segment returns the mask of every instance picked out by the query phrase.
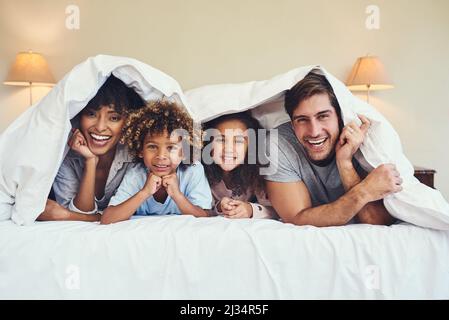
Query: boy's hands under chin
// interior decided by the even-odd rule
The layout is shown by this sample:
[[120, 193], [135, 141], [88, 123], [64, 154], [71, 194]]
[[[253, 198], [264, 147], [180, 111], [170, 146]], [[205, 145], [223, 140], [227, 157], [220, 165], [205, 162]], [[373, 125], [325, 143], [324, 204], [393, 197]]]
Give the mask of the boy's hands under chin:
[[151, 172], [149, 172], [147, 176], [147, 179], [143, 188], [144, 191], [148, 193], [148, 196], [152, 196], [153, 195], [161, 188], [162, 184], [162, 178], [156, 175]]
[[79, 129], [74, 129], [73, 133], [68, 142], [69, 147], [83, 156], [86, 160], [91, 159], [96, 159], [97, 161], [97, 156], [92, 153], [87, 144], [87, 143], [86, 139]]
[[162, 177], [162, 185], [166, 190], [168, 195], [173, 198], [174, 197], [180, 194], [179, 185], [179, 184], [176, 173], [173, 173]]

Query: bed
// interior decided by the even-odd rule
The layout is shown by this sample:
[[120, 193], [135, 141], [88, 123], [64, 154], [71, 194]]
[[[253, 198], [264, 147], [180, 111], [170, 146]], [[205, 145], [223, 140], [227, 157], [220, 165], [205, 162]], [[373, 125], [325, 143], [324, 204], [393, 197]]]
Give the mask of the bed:
[[307, 299], [449, 299], [449, 232], [423, 228], [404, 223], [391, 226], [351, 225], [340, 227], [319, 228], [308, 226], [301, 227], [272, 220], [230, 220], [222, 217], [196, 218], [189, 216], [150, 216], [110, 225], [80, 222], [37, 222], [29, 226], [18, 226], [11, 221], [0, 222], [0, 299]]

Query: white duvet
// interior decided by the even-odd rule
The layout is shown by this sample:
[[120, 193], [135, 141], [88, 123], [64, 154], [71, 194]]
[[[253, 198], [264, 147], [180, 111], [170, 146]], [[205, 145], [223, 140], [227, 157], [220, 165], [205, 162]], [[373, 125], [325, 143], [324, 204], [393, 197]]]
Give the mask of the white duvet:
[[[250, 109], [268, 129], [288, 120], [282, 106], [284, 92], [307, 74], [312, 67], [299, 68], [269, 80], [240, 84], [209, 86], [189, 91], [184, 95], [178, 83], [166, 74], [133, 59], [98, 55], [75, 67], [43, 100], [19, 117], [0, 137], [0, 221], [0, 245], [0, 299], [29, 298], [43, 299], [60, 298], [73, 299], [110, 298], [165, 299], [283, 299], [336, 298], [449, 299], [449, 233], [408, 224], [396, 225], [390, 227], [362, 225], [328, 228], [300, 227], [271, 220], [227, 220], [223, 218], [194, 218], [190, 216], [150, 217], [105, 226], [81, 222], [33, 222], [43, 209], [54, 177], [67, 149], [66, 141], [70, 128], [70, 119], [84, 107], [111, 72], [138, 91], [146, 99], [157, 99], [165, 96], [182, 102], [197, 121], [208, 120], [221, 114]], [[345, 122], [355, 119], [355, 112], [367, 115], [374, 123], [358, 156], [363, 165], [372, 167], [390, 161], [397, 165], [404, 179], [404, 191], [386, 199], [385, 204], [392, 214], [400, 219], [420, 226], [449, 230], [449, 206], [438, 191], [426, 187], [413, 178], [412, 166], [403, 154], [398, 136], [388, 122], [370, 106], [355, 98], [340, 81], [325, 72], [334, 89], [341, 105]]]
[[[314, 66], [298, 68], [268, 80], [236, 84], [207, 86], [189, 91], [184, 95], [180, 86], [175, 80], [162, 72], [134, 59], [100, 55], [83, 62], [66, 75], [46, 97], [29, 109], [8, 127], [0, 137], [0, 220], [11, 220], [20, 225], [32, 224], [42, 211], [53, 180], [67, 150], [66, 141], [71, 127], [70, 121], [88, 102], [111, 73], [139, 92], [144, 99], [149, 100], [165, 97], [182, 102], [196, 121], [204, 121], [222, 114], [251, 109], [253, 113], [268, 129], [289, 120], [283, 109], [283, 94], [306, 75]], [[397, 165], [403, 179], [403, 191], [388, 197], [383, 202], [392, 215], [402, 220], [421, 226], [438, 229], [449, 230], [449, 205], [439, 192], [420, 183], [413, 176], [413, 167], [403, 153], [399, 137], [386, 119], [372, 107], [352, 95], [343, 83], [322, 69], [332, 86], [340, 104], [345, 123], [356, 119], [356, 113], [364, 114], [372, 120], [372, 125], [357, 157], [365, 169], [369, 170], [383, 163], [393, 163]]]
[[324, 228], [300, 227], [271, 220], [232, 220], [224, 218], [194, 218], [190, 216], [169, 216], [165, 217], [147, 217], [111, 225], [79, 222], [39, 222], [23, 228], [10, 221], [0, 222], [0, 299], [449, 299], [449, 233], [408, 225], [395, 225], [391, 227], [364, 225]]

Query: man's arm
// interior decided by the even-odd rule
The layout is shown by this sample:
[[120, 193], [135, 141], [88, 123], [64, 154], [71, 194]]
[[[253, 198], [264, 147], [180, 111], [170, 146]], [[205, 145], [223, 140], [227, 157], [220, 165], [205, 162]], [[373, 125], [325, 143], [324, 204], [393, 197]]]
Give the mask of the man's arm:
[[[362, 115], [358, 115], [362, 125], [358, 126], [354, 121], [348, 124], [343, 128], [336, 146], [336, 160], [337, 166], [345, 191], [347, 192], [360, 183], [361, 179], [354, 168], [352, 161], [354, 155], [364, 141], [371, 124], [369, 119]], [[366, 204], [356, 216], [357, 220], [361, 223], [387, 225], [393, 224], [393, 218], [388, 212], [383, 204], [382, 200], [378, 200]]]
[[[384, 205], [382, 200], [378, 200], [376, 201], [367, 203], [355, 216], [358, 222], [363, 223], [369, 224], [386, 225], [390, 225], [394, 222], [394, 218], [389, 214]], [[360, 183], [361, 179], [353, 166], [352, 162], [345, 163], [337, 163], [338, 170], [345, 190], [347, 192], [352, 188]]]
[[358, 213], [369, 200], [363, 188], [355, 187], [337, 200], [331, 203], [312, 208], [311, 198], [308, 190], [306, 186], [302, 181], [289, 183], [267, 181], [266, 184], [268, 196], [273, 206], [283, 221], [297, 225], [311, 225], [320, 227], [344, 225], [353, 217]]
[[270, 200], [279, 215], [284, 221], [300, 225], [331, 226], [344, 225], [362, 209], [367, 203], [379, 200], [392, 193], [401, 191], [400, 180], [398, 173], [393, 165], [392, 164], [382, 165], [375, 169], [362, 181], [353, 187], [345, 194], [335, 201], [331, 203], [312, 208], [309, 191], [303, 182], [284, 183], [267, 181], [267, 191]]

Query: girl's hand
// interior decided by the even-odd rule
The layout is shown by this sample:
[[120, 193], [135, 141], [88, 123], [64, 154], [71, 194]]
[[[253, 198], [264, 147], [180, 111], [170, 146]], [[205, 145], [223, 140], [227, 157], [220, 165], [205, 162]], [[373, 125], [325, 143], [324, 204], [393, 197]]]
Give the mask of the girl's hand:
[[92, 153], [87, 144], [86, 138], [83, 135], [79, 129], [75, 129], [73, 133], [68, 142], [69, 147], [83, 156], [86, 160], [89, 159], [95, 159], [98, 157]]
[[218, 206], [218, 211], [221, 212], [226, 215], [228, 211], [232, 210], [236, 207], [229, 204], [233, 199], [227, 197], [223, 197], [220, 202]]
[[179, 184], [176, 173], [172, 173], [174, 174], [167, 175], [163, 177], [162, 178], [162, 186], [166, 189], [169, 196], [172, 197], [172, 198], [180, 193], [179, 186]]
[[253, 215], [253, 210], [251, 205], [247, 202], [242, 201], [238, 200], [232, 200], [227, 204], [230, 206], [234, 207], [234, 209], [224, 212], [225, 213], [225, 217], [234, 219], [239, 218], [251, 218]]
[[147, 196], [152, 196], [161, 188], [162, 184], [162, 178], [156, 175], [149, 171], [146, 182], [142, 190], [144, 191], [149, 195]]

